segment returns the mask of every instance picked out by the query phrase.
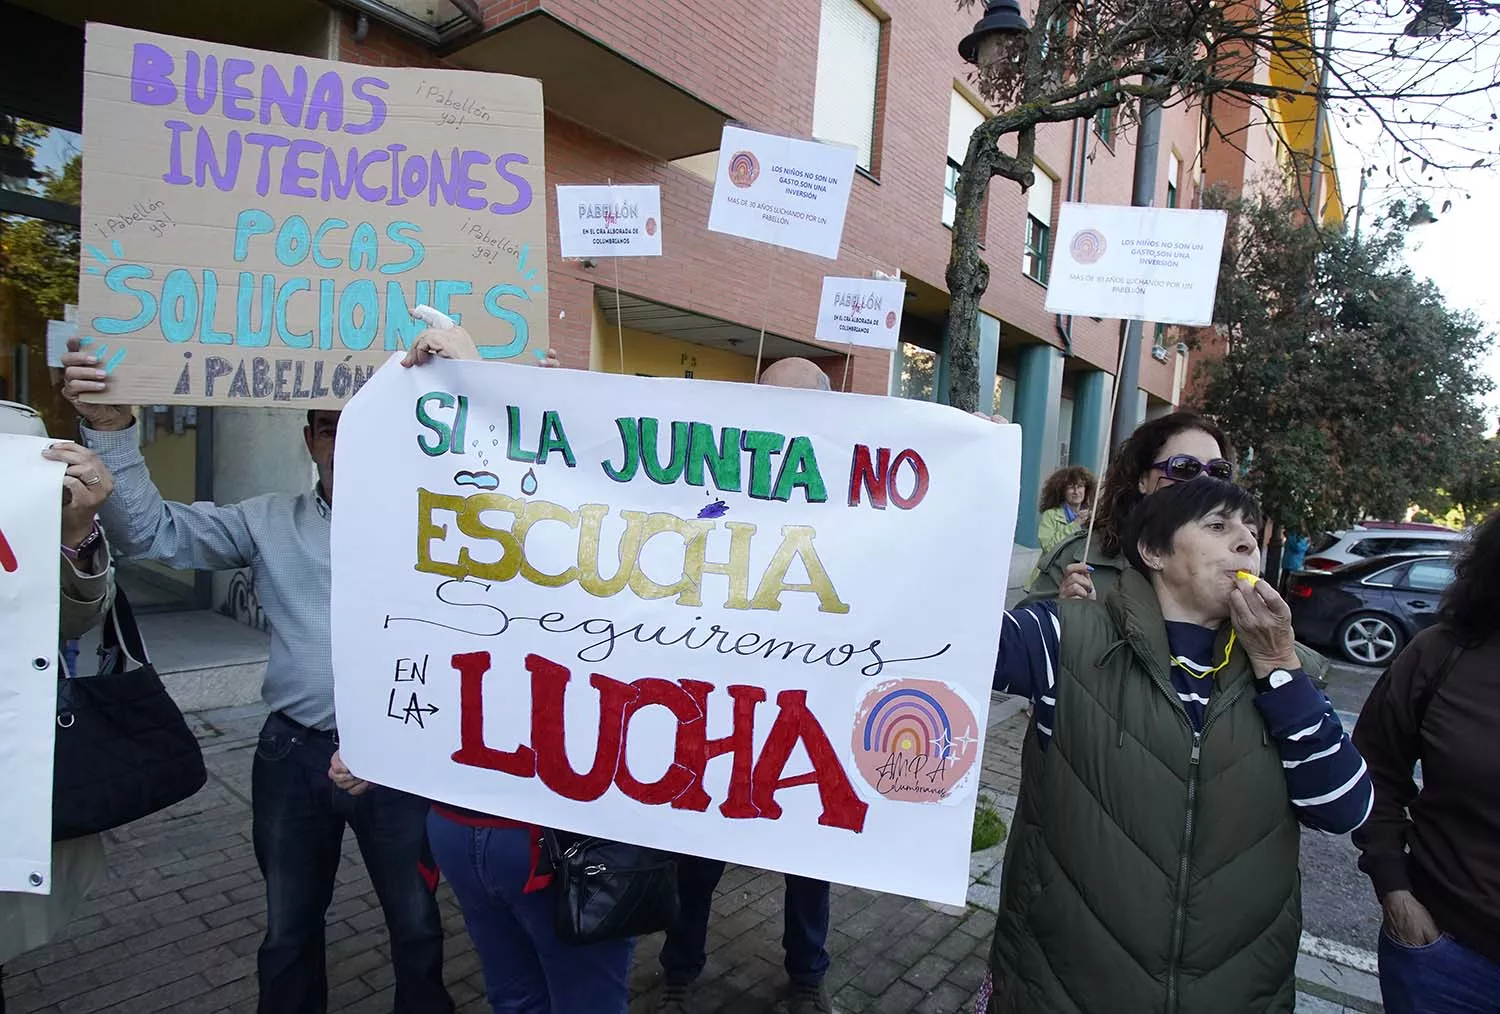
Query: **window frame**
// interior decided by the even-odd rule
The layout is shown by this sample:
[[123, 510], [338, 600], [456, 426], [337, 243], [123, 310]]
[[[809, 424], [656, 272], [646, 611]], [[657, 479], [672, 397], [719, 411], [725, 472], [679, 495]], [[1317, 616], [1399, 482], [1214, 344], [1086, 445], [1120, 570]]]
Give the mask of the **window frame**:
[[[1024, 276], [1044, 286], [1049, 285], [1052, 235], [1052, 226], [1050, 222], [1041, 222], [1028, 208], [1023, 245], [1022, 272]], [[1039, 249], [1033, 242], [1033, 235], [1038, 228], [1042, 234], [1042, 241]], [[1035, 273], [1028, 269], [1028, 263], [1036, 264], [1037, 268]]]
[[[1107, 106], [1096, 110], [1091, 120], [1091, 124], [1093, 131], [1100, 141], [1112, 149], [1114, 144], [1115, 112], [1117, 107]], [[1115, 82], [1107, 82], [1100, 86], [1099, 92], [1106, 94], [1113, 93], [1116, 89]]]
[[813, 101], [813, 123], [812, 138], [821, 142], [844, 144], [852, 143], [847, 137], [826, 135], [818, 131], [818, 78], [822, 65], [822, 19], [830, 3], [844, 3], [859, 7], [875, 24], [874, 54], [874, 75], [870, 90], [870, 109], [868, 165], [864, 160], [860, 145], [856, 143], [856, 171], [876, 180], [880, 164], [880, 148], [882, 140], [881, 121], [883, 110], [882, 95], [887, 68], [889, 19], [878, 10], [860, 0], [819, 0], [819, 38], [815, 53]]
[[[963, 167], [949, 155], [945, 162], [943, 205], [941, 220], [943, 225], [951, 229], [956, 219], [957, 184]], [[951, 180], [951, 190], [949, 185]]]

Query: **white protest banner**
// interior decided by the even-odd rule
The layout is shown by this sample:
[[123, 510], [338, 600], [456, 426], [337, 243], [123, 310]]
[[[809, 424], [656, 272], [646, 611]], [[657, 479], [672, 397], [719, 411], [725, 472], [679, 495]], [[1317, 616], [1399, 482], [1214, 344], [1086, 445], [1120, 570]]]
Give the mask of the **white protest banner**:
[[0, 498], [0, 729], [0, 813], [0, 891], [46, 894], [51, 892], [53, 740], [57, 700], [61, 508], [63, 464], [42, 459], [42, 451], [54, 441], [36, 437], [0, 434], [0, 475], [5, 476], [5, 493]]
[[106, 399], [139, 404], [339, 408], [392, 351], [406, 348], [423, 327], [410, 311], [429, 304], [492, 342], [480, 350], [487, 360], [535, 355], [547, 347], [548, 308], [542, 93], [539, 81], [491, 73], [353, 65], [88, 24], [85, 60], [80, 340], [114, 376]]
[[854, 148], [768, 134], [726, 125], [723, 131], [708, 229], [834, 259], [838, 256], [857, 155]]
[[1166, 209], [1065, 203], [1061, 207], [1056, 231], [1057, 241], [1047, 292], [1046, 309], [1053, 313], [1190, 325], [1211, 324], [1227, 218], [1223, 211]]
[[519, 820], [960, 905], [967, 889], [970, 834], [998, 636], [1017, 500], [1020, 432], [938, 405], [902, 399], [443, 360], [421, 369], [382, 368], [343, 414], [337, 457], [340, 502], [332, 530], [332, 626], [337, 708], [343, 757], [357, 776], [454, 805]]
[[893, 350], [898, 344], [906, 284], [904, 280], [824, 277], [814, 338], [844, 343]]
[[578, 258], [608, 256], [660, 256], [662, 251], [660, 188], [654, 185], [627, 185], [574, 186], [558, 185], [556, 189], [561, 256], [565, 258]]

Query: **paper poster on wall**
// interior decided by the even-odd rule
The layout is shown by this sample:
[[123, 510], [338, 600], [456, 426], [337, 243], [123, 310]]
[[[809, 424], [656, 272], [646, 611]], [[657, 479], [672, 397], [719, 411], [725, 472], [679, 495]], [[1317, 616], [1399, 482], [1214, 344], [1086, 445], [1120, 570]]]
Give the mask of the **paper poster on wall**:
[[59, 611], [59, 540], [64, 464], [43, 460], [41, 452], [53, 442], [45, 438], [0, 434], [0, 474], [5, 477], [5, 495], [0, 497], [0, 729], [0, 813], [0, 891], [47, 894], [51, 892], [53, 736], [56, 718]]
[[430, 304], [468, 328], [487, 359], [529, 359], [547, 346], [548, 305], [541, 85], [534, 80], [489, 73], [352, 65], [88, 24], [86, 45], [79, 337], [112, 374], [110, 400], [146, 404], [248, 405], [296, 408], [339, 408], [392, 351], [407, 347], [423, 326], [410, 312]]
[[662, 252], [662, 218], [659, 186], [640, 185], [560, 186], [556, 186], [561, 257], [568, 258], [615, 256], [660, 256]]
[[1020, 433], [939, 405], [891, 398], [446, 361], [421, 370], [381, 369], [344, 413], [337, 456], [340, 502], [332, 533], [332, 633], [342, 755], [359, 777], [481, 812], [911, 896], [962, 904], [1003, 594], [992, 575], [1006, 573], [1017, 506]]
[[898, 345], [906, 285], [905, 280], [824, 277], [814, 338], [836, 342], [893, 350]]
[[838, 256], [857, 155], [855, 148], [756, 132], [733, 126], [724, 126], [708, 226], [712, 230], [834, 259]]
[[1047, 292], [1046, 309], [1053, 313], [1149, 321], [1167, 324], [1209, 325], [1212, 319], [1227, 218], [1224, 211], [1171, 209], [1063, 203], [1055, 233], [1057, 240]]

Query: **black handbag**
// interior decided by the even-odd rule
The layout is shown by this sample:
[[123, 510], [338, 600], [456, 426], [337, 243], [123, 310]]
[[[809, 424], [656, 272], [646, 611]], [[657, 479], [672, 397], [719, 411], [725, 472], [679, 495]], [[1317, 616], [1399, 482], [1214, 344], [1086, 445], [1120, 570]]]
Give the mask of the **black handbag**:
[[208, 780], [201, 748], [149, 660], [136, 621], [124, 593], [117, 589], [113, 607], [105, 617], [101, 634], [99, 674], [80, 678], [62, 678], [58, 681], [53, 794], [53, 839], [62, 841], [112, 829], [161, 810], [194, 795]]
[[556, 931], [561, 939], [572, 944], [586, 944], [652, 934], [666, 929], [676, 921], [679, 910], [676, 862], [671, 853], [619, 842], [546, 829], [541, 833], [554, 878]]

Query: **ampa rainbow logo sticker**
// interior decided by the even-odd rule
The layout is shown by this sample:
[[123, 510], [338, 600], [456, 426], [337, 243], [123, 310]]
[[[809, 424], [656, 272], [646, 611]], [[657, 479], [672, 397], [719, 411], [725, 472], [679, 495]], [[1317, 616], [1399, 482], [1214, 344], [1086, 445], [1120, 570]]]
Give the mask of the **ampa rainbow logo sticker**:
[[732, 184], [739, 188], [750, 188], [761, 173], [758, 161], [754, 154], [747, 150], [742, 150], [735, 153], [728, 162], [728, 177]]
[[934, 680], [906, 680], [883, 683], [868, 693], [862, 701], [854, 723], [853, 756], [863, 778], [881, 797], [896, 801], [926, 803], [942, 802], [956, 791], [979, 757], [979, 729], [972, 710], [950, 686]]
[[1104, 255], [1109, 246], [1103, 234], [1094, 229], [1085, 229], [1077, 233], [1072, 239], [1069, 245], [1069, 252], [1073, 259], [1080, 264], [1091, 265], [1098, 262]]

